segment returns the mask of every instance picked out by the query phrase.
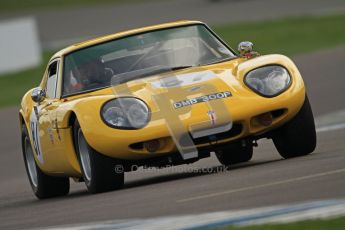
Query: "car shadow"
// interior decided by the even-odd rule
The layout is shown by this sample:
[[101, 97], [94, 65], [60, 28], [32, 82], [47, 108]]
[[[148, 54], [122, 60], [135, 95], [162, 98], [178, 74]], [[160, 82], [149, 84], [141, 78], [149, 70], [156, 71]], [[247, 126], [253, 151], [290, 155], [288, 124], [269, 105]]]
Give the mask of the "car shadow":
[[[186, 172], [170, 173], [165, 175], [149, 176], [148, 178], [132, 180], [133, 181], [126, 182], [123, 188], [119, 190], [106, 193], [102, 193], [104, 194], [110, 194], [128, 190], [133, 189], [144, 186], [148, 186], [161, 183], [165, 183], [173, 181], [178, 180], [186, 179], [195, 177], [204, 176], [232, 171], [241, 170], [249, 167], [251, 168], [282, 161], [294, 160], [296, 158], [289, 159], [284, 159], [282, 158], [278, 159], [262, 161], [255, 161], [255, 160], [248, 162], [234, 165], [226, 169], [224, 166], [203, 167], [197, 168], [201, 170]], [[35, 205], [39, 206], [48, 204], [52, 204], [56, 202], [68, 202], [68, 200], [79, 199], [88, 199], [89, 193], [84, 186], [80, 186], [80, 188], [72, 190], [70, 194], [67, 196], [60, 197], [42, 200], [39, 200], [32, 195], [25, 194], [25, 199], [23, 196], [19, 199], [15, 197], [8, 197], [7, 202], [0, 205], [1, 209], [30, 206]], [[317, 156], [323, 153], [319, 151], [315, 151], [312, 156]], [[304, 157], [300, 157], [297, 159], [305, 158], [310, 156], [305, 156]], [[102, 194], [97, 195], [102, 197]], [[5, 196], [1, 198], [6, 199]], [[28, 198], [32, 196], [32, 199]]]
[[[104, 194], [114, 193], [119, 192], [126, 190], [135, 189], [139, 187], [152, 185], [156, 184], [165, 183], [173, 181], [209, 175], [223, 173], [227, 171], [231, 171], [244, 169], [248, 167], [255, 167], [281, 161], [285, 159], [273, 159], [275, 160], [261, 161], [252, 161], [244, 163], [234, 165], [227, 168], [221, 165], [217, 166], [209, 167], [201, 167], [194, 171], [186, 172], [171, 173], [163, 175], [151, 176], [147, 178], [141, 179], [137, 179], [127, 182], [125, 181], [124, 188], [114, 191], [103, 193]], [[79, 198], [85, 196], [90, 195], [85, 188], [85, 190], [79, 190], [72, 192], [66, 197], [63, 199], [70, 199]], [[51, 200], [57, 200], [62, 198], [55, 198]]]
[[223, 166], [221, 165], [217, 166], [200, 168], [196, 170], [185, 172], [172, 173], [164, 175], [152, 176], [148, 178], [134, 180], [126, 183], [126, 181], [123, 189], [129, 189], [141, 186], [146, 186], [161, 183], [169, 182], [171, 181], [185, 179], [195, 177], [208, 175], [222, 173], [228, 171], [243, 169], [249, 167], [254, 167], [275, 162], [281, 161], [284, 159], [274, 159], [276, 160], [263, 161], [255, 162], [255, 161], [244, 163], [238, 164], [228, 167]]
[[[163, 175], [153, 176], [148, 177], [148, 178], [132, 180], [133, 181], [126, 182], [123, 188], [119, 190], [106, 193], [102, 194], [108, 194], [139, 188], [137, 187], [147, 186], [179, 180], [215, 174], [222, 173], [229, 171], [240, 170], [250, 167], [257, 167], [262, 165], [269, 164], [276, 162], [282, 161], [284, 159], [273, 159], [275, 160], [261, 161], [252, 161], [231, 166], [227, 168], [221, 165], [217, 166], [209, 167], [201, 167], [194, 171], [171, 173]], [[33, 199], [23, 199], [14, 201], [10, 201], [6, 204], [1, 206], [1, 208], [10, 208], [36, 205], [40, 206], [41, 205], [52, 204], [56, 202], [68, 202], [68, 200], [79, 199], [90, 196], [90, 193], [81, 186], [79, 190], [79, 188], [73, 191], [67, 196], [52, 198], [51, 199], [39, 200], [32, 196]]]

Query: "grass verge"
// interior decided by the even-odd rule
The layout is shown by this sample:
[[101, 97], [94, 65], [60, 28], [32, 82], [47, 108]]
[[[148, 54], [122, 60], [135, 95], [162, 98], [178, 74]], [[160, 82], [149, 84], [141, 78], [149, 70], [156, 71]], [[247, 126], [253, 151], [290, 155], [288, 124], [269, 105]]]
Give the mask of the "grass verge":
[[330, 48], [345, 44], [345, 31], [344, 27], [345, 17], [345, 13], [334, 15], [309, 17], [295, 18], [289, 18], [278, 20], [253, 23], [244, 23], [233, 25], [227, 25], [215, 27], [215, 30], [231, 47], [236, 48], [239, 41], [249, 40], [253, 42], [257, 51], [263, 54], [272, 53], [278, 53], [288, 55], [293, 55], [312, 51], [324, 48]]
[[23, 71], [18, 73], [9, 74], [3, 75], [5, 76], [0, 76], [0, 108], [3, 107], [10, 106], [14, 105], [19, 106], [22, 97], [26, 91], [34, 87], [38, 86], [43, 76], [44, 70], [45, 72], [46, 65], [51, 56], [52, 56], [53, 52], [45, 52], [43, 55], [44, 64], [40, 65], [39, 67]]
[[22, 11], [42, 9], [49, 9], [77, 7], [82, 7], [87, 6], [107, 4], [121, 4], [126, 3], [126, 4], [130, 3], [144, 1], [142, 0], [0, 0], [0, 12], [5, 12]]
[[[335, 15], [317, 17], [289, 18], [280, 20], [249, 23], [243, 23], [232, 25], [226, 25], [215, 27], [215, 30], [231, 47], [236, 48], [239, 41], [246, 40], [251, 40], [255, 45], [255, 49], [262, 54], [275, 53], [279, 53], [287, 55], [294, 55], [325, 48], [330, 48], [342, 45], [345, 45], [345, 32], [344, 28], [345, 14]], [[18, 73], [5, 75], [0, 77], [0, 107], [15, 105], [19, 105], [21, 97], [29, 89], [37, 86], [41, 79], [46, 64], [52, 52], [45, 52], [43, 64], [36, 68]]]
[[216, 228], [219, 230], [234, 230], [238, 229], [243, 230], [289, 230], [293, 229], [304, 230], [326, 230], [330, 229], [335, 230], [341, 230], [345, 229], [345, 217], [341, 217], [337, 218], [324, 220], [313, 220], [296, 222], [292, 223], [282, 224], [273, 224], [257, 225], [245, 227], [232, 227], [232, 226], [221, 228]]

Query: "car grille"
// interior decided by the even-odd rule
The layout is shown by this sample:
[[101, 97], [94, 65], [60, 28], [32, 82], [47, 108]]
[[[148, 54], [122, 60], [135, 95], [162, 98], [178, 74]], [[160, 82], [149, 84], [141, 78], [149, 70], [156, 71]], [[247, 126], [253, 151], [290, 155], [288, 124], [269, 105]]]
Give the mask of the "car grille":
[[[193, 141], [195, 145], [205, 144], [206, 143], [210, 143], [222, 140], [227, 139], [240, 135], [242, 132], [243, 128], [242, 124], [235, 123], [230, 130], [225, 132], [212, 135], [208, 136], [201, 137], [193, 139], [191, 135], [189, 134], [185, 134], [187, 135], [191, 136], [190, 137]], [[185, 139], [185, 138], [182, 137], [180, 143], [183, 146], [188, 146], [188, 144], [187, 143], [183, 143]]]

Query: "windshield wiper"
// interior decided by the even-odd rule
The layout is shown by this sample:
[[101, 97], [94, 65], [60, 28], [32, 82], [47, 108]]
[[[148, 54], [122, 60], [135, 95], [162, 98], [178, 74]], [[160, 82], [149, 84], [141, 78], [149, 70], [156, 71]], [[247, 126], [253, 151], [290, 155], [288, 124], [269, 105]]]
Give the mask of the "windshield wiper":
[[230, 57], [219, 60], [212, 62], [198, 65], [200, 66], [204, 66], [209, 65], [216, 64], [227, 61], [237, 58], [237, 56], [233, 56], [235, 57]]
[[190, 65], [185, 65], [187, 66], [182, 66], [170, 67], [170, 70], [173, 71], [183, 69], [194, 67], [196, 66]]
[[170, 67], [166, 66], [162, 67], [151, 67], [146, 69], [142, 69], [129, 72], [123, 73], [117, 75], [115, 76], [117, 77], [112, 79], [112, 84], [115, 85], [119, 84], [140, 78], [142, 78], [154, 75], [177, 70], [194, 67], [194, 66], [189, 65], [191, 66], [182, 66]]

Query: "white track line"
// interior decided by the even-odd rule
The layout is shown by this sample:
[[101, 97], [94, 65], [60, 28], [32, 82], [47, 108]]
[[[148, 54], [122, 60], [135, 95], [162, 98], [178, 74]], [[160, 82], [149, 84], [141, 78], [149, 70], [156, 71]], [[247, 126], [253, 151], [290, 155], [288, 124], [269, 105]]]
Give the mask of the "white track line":
[[316, 125], [317, 129], [316, 130], [318, 133], [332, 131], [340, 130], [345, 128], [345, 110], [339, 110], [317, 117], [315, 120]]
[[320, 133], [323, 132], [335, 131], [338, 130], [345, 129], [345, 123], [342, 123], [338, 124], [330, 125], [319, 127], [316, 129], [316, 132]]
[[[204, 199], [217, 196], [225, 195], [233, 193], [251, 190], [272, 186], [304, 180], [312, 178], [325, 176], [345, 172], [345, 169], [340, 169], [338, 170], [337, 170], [321, 173], [300, 177], [290, 179], [281, 181], [252, 186], [236, 189], [224, 191], [216, 193], [207, 194], [199, 196], [192, 197], [179, 200], [177, 200], [178, 203]], [[345, 123], [341, 123], [337, 124], [323, 125], [319, 127], [317, 127], [316, 132], [320, 133], [325, 132], [334, 131], [342, 129], [345, 129]], [[332, 113], [328, 116], [328, 115], [322, 117], [322, 119], [329, 117], [331, 121], [333, 118], [333, 114], [339, 114], [339, 112], [335, 112], [337, 113]]]
[[345, 172], [345, 168], [341, 169], [335, 170], [321, 173], [313, 174], [305, 176], [279, 181], [264, 184], [252, 186], [236, 189], [213, 193], [197, 196], [187, 198], [178, 200], [175, 202], [180, 203], [192, 201], [210, 198], [218, 196], [226, 195], [234, 193], [252, 190], [273, 186], [290, 183], [296, 182], [309, 179], [327, 176], [335, 174], [343, 173]]

